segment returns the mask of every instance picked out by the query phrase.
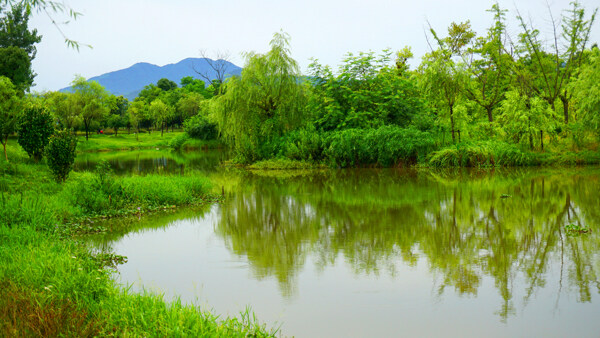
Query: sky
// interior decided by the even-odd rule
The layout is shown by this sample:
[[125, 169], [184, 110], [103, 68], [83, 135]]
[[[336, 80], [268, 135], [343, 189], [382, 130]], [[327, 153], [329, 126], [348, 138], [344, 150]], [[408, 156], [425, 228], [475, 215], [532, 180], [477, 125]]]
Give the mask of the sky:
[[[313, 58], [336, 69], [347, 53], [376, 52], [389, 48], [396, 51], [410, 45], [415, 55], [412, 65], [418, 65], [420, 59], [429, 49], [425, 35], [428, 28], [428, 21], [443, 37], [450, 23], [468, 21], [479, 35], [483, 35], [492, 22], [492, 14], [487, 12], [494, 2], [478, 0], [371, 0], [367, 1], [347, 0], [150, 0], [64, 0], [65, 5], [83, 14], [74, 21], [63, 14], [51, 14], [65, 36], [82, 44], [90, 44], [92, 48], [82, 46], [79, 51], [67, 47], [60, 32], [44, 12], [35, 13], [30, 21], [30, 28], [36, 28], [43, 37], [32, 65], [36, 74], [34, 91], [56, 90], [68, 86], [76, 74], [87, 78], [126, 68], [138, 62], [147, 62], [161, 66], [190, 57], [200, 57], [202, 50], [209, 57], [221, 52], [228, 53], [232, 62], [240, 66], [244, 64], [243, 53], [251, 51], [261, 53], [268, 51], [273, 34], [282, 30], [291, 36], [291, 53], [304, 73]], [[500, 7], [508, 10], [508, 32], [515, 38], [520, 31], [515, 20], [516, 8], [548, 38], [552, 35], [548, 7], [557, 20], [563, 10], [569, 8], [569, 0], [499, 0]], [[589, 13], [600, 4], [598, 0], [579, 0]], [[600, 42], [600, 27], [597, 23], [592, 30], [592, 42]]]

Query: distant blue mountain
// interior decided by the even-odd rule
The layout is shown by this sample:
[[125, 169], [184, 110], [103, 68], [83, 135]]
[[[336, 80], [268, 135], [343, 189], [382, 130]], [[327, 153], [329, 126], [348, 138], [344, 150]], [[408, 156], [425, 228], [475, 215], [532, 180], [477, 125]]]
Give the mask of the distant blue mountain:
[[[189, 76], [206, 81], [196, 71], [207, 75], [212, 81], [216, 76], [215, 72], [204, 58], [187, 58], [177, 63], [166, 65], [162, 67], [145, 62], [137, 63], [128, 68], [104, 74], [94, 77], [88, 79], [88, 81], [96, 81], [106, 88], [111, 93], [117, 96], [122, 95], [132, 101], [146, 85], [152, 84], [156, 84], [159, 79], [166, 78], [179, 84], [183, 77]], [[235, 75], [240, 75], [242, 69], [234, 64], [226, 61], [228, 76]], [[70, 86], [59, 90], [68, 92], [72, 90]]]

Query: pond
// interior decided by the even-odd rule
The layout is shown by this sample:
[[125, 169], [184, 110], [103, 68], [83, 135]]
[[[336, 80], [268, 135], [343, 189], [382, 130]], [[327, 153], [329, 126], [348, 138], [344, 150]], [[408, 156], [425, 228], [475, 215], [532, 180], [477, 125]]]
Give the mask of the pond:
[[[367, 169], [306, 172], [253, 172], [222, 170], [206, 171], [214, 183], [226, 191], [226, 202], [201, 209], [188, 209], [125, 221], [134, 223], [131, 232], [94, 237], [96, 247], [129, 257], [128, 262], [118, 268], [118, 280], [135, 290], [150, 289], [200, 305], [218, 314], [235, 316], [249, 306], [259, 319], [271, 327], [280, 326], [282, 335], [302, 337], [364, 336], [442, 336], [446, 337], [565, 336], [592, 337], [600, 333], [600, 280], [598, 276], [600, 269], [600, 168], [570, 168], [566, 169], [516, 169], [435, 171], [404, 169]], [[587, 233], [570, 230], [570, 225], [591, 231]]]

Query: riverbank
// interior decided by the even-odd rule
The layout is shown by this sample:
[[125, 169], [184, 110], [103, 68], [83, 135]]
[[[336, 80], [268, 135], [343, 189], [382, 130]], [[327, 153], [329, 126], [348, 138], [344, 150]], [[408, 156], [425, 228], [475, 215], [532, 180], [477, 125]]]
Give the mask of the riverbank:
[[66, 183], [60, 184], [55, 182], [45, 164], [31, 162], [19, 148], [9, 147], [9, 162], [0, 159], [0, 182], [2, 207], [0, 211], [0, 285], [0, 336], [53, 336], [57, 335], [76, 336], [170, 336], [174, 335], [195, 336], [268, 336], [276, 334], [257, 322], [248, 310], [236, 318], [223, 318], [195, 305], [184, 305], [181, 301], [167, 302], [159, 295], [148, 293], [131, 293], [115, 282], [112, 277], [114, 270], [108, 266], [121, 258], [93, 254], [78, 238], [79, 234], [108, 229], [99, 229], [91, 222], [80, 222], [85, 219], [122, 216], [188, 205], [195, 205], [212, 202], [218, 197], [210, 193], [211, 183], [195, 171], [176, 176], [162, 176], [156, 175], [115, 177], [103, 161], [94, 172], [72, 172]]
[[513, 144], [497, 141], [482, 141], [464, 142], [442, 146], [434, 143], [409, 139], [395, 138], [388, 139], [367, 135], [369, 139], [360, 134], [346, 137], [348, 133], [341, 133], [340, 137], [325, 137], [311, 146], [312, 151], [305, 151], [310, 147], [301, 143], [285, 144], [278, 146], [282, 149], [294, 148], [294, 151], [279, 150], [275, 157], [244, 164], [246, 168], [253, 170], [278, 169], [300, 169], [329, 167], [334, 168], [375, 167], [425, 167], [438, 168], [461, 167], [512, 167], [589, 165], [600, 164], [600, 152], [597, 147], [579, 149], [575, 147], [549, 147], [542, 151], [526, 149]]

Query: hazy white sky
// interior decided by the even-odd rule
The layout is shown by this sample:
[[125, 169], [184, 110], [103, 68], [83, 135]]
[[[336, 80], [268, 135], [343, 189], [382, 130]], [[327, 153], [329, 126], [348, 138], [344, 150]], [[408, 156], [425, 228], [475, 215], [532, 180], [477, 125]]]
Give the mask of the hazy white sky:
[[[311, 58], [317, 58], [321, 63], [337, 66], [347, 52], [380, 51], [385, 48], [398, 50], [407, 45], [412, 47], [417, 60], [428, 50], [424, 32], [428, 20], [437, 31], [444, 32], [449, 23], [469, 20], [477, 33], [483, 35], [491, 23], [492, 15], [486, 12], [494, 1], [466, 0], [395, 0], [306, 0], [302, 1], [272, 0], [68, 0], [64, 2], [84, 16], [60, 27], [70, 39], [92, 45], [93, 49], [83, 48], [78, 52], [66, 46], [63, 38], [44, 13], [36, 13], [29, 24], [43, 35], [33, 67], [37, 74], [35, 91], [56, 90], [68, 85], [77, 73], [87, 78], [128, 67], [137, 62], [148, 62], [162, 66], [189, 57], [200, 57], [199, 50], [205, 50], [209, 54], [218, 50], [229, 52], [233, 63], [243, 67], [242, 51], [265, 52], [274, 32], [282, 30], [291, 35], [292, 54], [305, 72]], [[501, 1], [499, 5], [509, 10], [509, 30], [514, 37], [519, 31], [514, 21], [516, 7], [545, 33], [550, 33], [548, 9], [545, 0]], [[561, 10], [568, 8], [570, 0], [547, 0], [556, 18], [560, 18]], [[588, 13], [600, 5], [599, 0], [581, 0]], [[600, 40], [600, 26], [596, 24], [593, 30], [592, 41]], [[65, 20], [64, 15], [55, 18]]]

